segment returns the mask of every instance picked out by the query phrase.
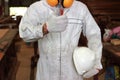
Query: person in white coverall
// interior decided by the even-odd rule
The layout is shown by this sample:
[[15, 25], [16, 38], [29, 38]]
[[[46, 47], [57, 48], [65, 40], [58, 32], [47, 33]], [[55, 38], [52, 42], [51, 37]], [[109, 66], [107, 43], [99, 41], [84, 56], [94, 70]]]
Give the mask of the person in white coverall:
[[[78, 75], [73, 62], [73, 52], [74, 50], [78, 45], [79, 40], [81, 32], [83, 31], [84, 34], [88, 40], [88, 47], [96, 53], [96, 59], [94, 67], [94, 69], [99, 70], [103, 69], [102, 68], [101, 59], [102, 51], [101, 34], [100, 30], [98, 26], [88, 9], [86, 5], [80, 1], [72, 0], [73, 1], [71, 5], [66, 7], [61, 3], [63, 6], [63, 14], [61, 15], [57, 15], [56, 13], [58, 9], [57, 6], [53, 6], [49, 0], [40, 0], [42, 1], [38, 1], [30, 5], [31, 6], [27, 9], [26, 13], [21, 20], [19, 27], [19, 32], [21, 39], [22, 37], [24, 41], [29, 42], [38, 41], [38, 45], [40, 56], [39, 61], [38, 59], [37, 67], [36, 80], [83, 80], [83, 77], [80, 75]], [[62, 0], [58, 0], [60, 1]], [[69, 1], [71, 0], [67, 0]]]

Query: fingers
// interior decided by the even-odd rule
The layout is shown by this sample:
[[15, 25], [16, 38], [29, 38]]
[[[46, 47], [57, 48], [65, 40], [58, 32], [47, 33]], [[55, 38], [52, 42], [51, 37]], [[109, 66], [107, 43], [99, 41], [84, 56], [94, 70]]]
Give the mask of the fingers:
[[95, 69], [92, 69], [90, 70], [83, 75], [84, 78], [89, 78], [97, 74], [98, 72], [99, 74], [99, 70]]
[[63, 23], [67, 24], [68, 23], [68, 19], [66, 15], [61, 15], [63, 16], [58, 16], [57, 19], [59, 22], [57, 23]]

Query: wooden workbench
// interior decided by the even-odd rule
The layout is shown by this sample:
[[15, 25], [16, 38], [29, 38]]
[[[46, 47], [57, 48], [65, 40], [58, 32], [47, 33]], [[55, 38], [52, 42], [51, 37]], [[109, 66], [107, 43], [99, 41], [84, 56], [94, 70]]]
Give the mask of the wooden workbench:
[[110, 43], [103, 43], [103, 56], [107, 59], [105, 60], [111, 64], [113, 64], [120, 65], [120, 45], [116, 45], [116, 46]]
[[16, 29], [9, 29], [4, 35], [1, 39], [0, 37], [0, 45], [3, 43], [5, 43], [5, 47], [4, 48], [0, 50], [0, 56], [1, 54], [0, 59], [0, 80], [13, 80], [12, 77], [14, 75], [15, 77], [15, 74], [14, 74], [13, 74], [15, 69], [17, 62], [17, 57], [15, 47], [15, 38], [18, 32], [18, 30]]

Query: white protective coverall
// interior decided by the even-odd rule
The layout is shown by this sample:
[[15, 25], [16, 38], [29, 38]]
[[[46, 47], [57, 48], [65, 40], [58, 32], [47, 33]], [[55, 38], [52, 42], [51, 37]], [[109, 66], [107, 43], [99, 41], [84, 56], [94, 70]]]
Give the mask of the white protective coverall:
[[46, 21], [49, 15], [54, 12], [55, 7], [52, 7], [47, 4], [45, 0], [44, 0], [33, 3], [30, 7], [29, 7], [26, 13], [23, 17], [20, 23], [19, 28], [20, 37], [23, 38], [24, 41], [28, 42], [37, 41], [38, 39], [38, 44], [40, 55], [40, 57], [38, 61], [37, 67], [36, 80], [83, 80], [83, 77], [79, 75], [78, 74], [75, 68], [73, 61], [73, 52], [76, 47], [77, 47], [81, 32], [83, 31], [84, 35], [87, 37], [88, 41], [88, 47], [94, 51], [95, 51], [96, 55], [96, 57], [95, 68], [102, 69], [101, 60], [102, 47], [101, 40], [101, 35], [100, 30], [98, 26], [93, 18], [90, 13], [86, 5], [81, 2], [75, 0], [70, 8], [65, 8], [64, 10], [64, 14], [67, 16], [68, 20], [68, 24], [66, 30], [60, 33], [49, 33], [45, 35], [43, 35], [42, 29], [43, 25]]

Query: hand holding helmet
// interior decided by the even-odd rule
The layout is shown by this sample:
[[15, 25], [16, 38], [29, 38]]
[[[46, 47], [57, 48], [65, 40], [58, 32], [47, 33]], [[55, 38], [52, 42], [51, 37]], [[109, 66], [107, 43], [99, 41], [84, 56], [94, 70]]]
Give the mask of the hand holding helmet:
[[89, 78], [97, 74], [98, 72], [99, 74], [99, 70], [95, 68], [92, 68], [92, 69], [88, 71], [84, 74], [83, 75], [84, 78]]
[[61, 32], [65, 30], [67, 26], [68, 22], [67, 17], [66, 15], [56, 16], [55, 14], [51, 14], [48, 18], [47, 23], [46, 21], [47, 28], [49, 32]]

